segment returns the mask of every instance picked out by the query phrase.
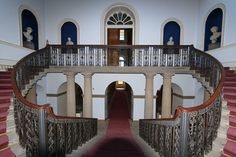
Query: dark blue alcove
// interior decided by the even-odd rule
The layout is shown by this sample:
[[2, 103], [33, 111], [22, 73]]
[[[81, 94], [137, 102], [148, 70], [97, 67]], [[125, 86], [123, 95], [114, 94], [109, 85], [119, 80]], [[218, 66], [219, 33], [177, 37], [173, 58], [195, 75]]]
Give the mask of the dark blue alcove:
[[173, 21], [171, 21], [167, 23], [164, 27], [163, 43], [163, 45], [166, 45], [171, 35], [173, 38], [175, 46], [176, 45], [180, 45], [180, 28], [179, 24]]
[[[211, 42], [210, 39], [211, 34], [212, 36], [212, 32], [209, 30], [213, 27], [211, 26], [217, 26], [218, 28], [218, 32], [222, 32], [222, 25], [223, 13], [222, 9], [218, 8], [216, 9], [215, 9], [211, 12], [207, 18], [205, 26], [205, 35], [204, 46], [204, 50], [206, 51], [208, 50], [208, 46]], [[221, 43], [221, 38], [220, 36], [217, 40], [217, 42]]]
[[23, 42], [27, 40], [26, 39], [23, 34], [23, 32], [25, 32], [27, 27], [31, 27], [33, 31], [31, 34], [32, 36], [33, 34], [33, 38], [32, 42], [34, 43], [34, 48], [36, 51], [39, 47], [38, 42], [39, 44], [38, 39], [38, 23], [35, 17], [32, 12], [26, 9], [24, 10], [23, 10], [21, 15], [22, 21], [22, 34]]
[[66, 45], [67, 39], [69, 36], [71, 39], [71, 41], [75, 44], [73, 45], [77, 45], [77, 28], [75, 24], [71, 22], [68, 22], [64, 23], [61, 29], [61, 43], [62, 45]]

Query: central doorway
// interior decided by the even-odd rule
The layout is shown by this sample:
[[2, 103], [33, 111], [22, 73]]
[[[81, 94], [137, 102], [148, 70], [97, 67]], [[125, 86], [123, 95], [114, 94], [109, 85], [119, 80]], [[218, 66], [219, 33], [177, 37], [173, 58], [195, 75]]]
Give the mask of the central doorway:
[[[132, 119], [133, 105], [133, 91], [130, 85], [124, 81], [118, 80], [113, 82], [106, 88], [105, 99], [105, 119], [109, 119], [110, 117], [111, 102], [114, 95], [117, 90], [124, 91], [126, 98], [128, 102], [128, 108], [129, 118]], [[122, 97], [121, 98], [122, 100]]]
[[[131, 28], [108, 28], [107, 33], [107, 41], [108, 45], [132, 45], [132, 36], [133, 29]], [[128, 66], [132, 64], [132, 51], [129, 49], [109, 49], [108, 54], [108, 65], [115, 66]]]

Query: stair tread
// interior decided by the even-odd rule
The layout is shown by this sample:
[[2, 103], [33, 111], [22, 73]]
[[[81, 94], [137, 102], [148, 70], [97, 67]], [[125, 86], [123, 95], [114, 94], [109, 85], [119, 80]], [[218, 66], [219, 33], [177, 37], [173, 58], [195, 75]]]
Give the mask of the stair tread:
[[236, 156], [236, 148], [235, 150], [236, 146], [236, 142], [233, 142], [228, 140], [225, 145], [224, 149], [224, 153], [231, 156]]
[[16, 157], [14, 153], [12, 152], [10, 148], [6, 148], [8, 149], [5, 149], [1, 151], [0, 152], [0, 156], [3, 157]]
[[230, 139], [235, 141], [236, 143], [236, 128], [232, 127], [229, 127], [227, 133], [227, 137]]
[[236, 100], [232, 99], [227, 101], [227, 105], [230, 105], [235, 104], [236, 106]]
[[228, 104], [228, 108], [230, 112], [230, 115], [235, 115], [236, 117], [236, 104], [235, 106], [229, 105]]
[[235, 127], [236, 127], [236, 117], [232, 116], [229, 116], [229, 125]]

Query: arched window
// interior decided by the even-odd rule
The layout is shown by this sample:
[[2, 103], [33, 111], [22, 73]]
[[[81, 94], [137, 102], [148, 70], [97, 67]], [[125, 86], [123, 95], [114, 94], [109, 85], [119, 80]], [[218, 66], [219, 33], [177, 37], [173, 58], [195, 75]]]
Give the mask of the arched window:
[[171, 21], [165, 24], [163, 32], [164, 32], [163, 37], [163, 45], [165, 45], [169, 42], [167, 41], [173, 41], [168, 43], [173, 43], [169, 45], [180, 45], [180, 27], [178, 23], [174, 21]]
[[66, 22], [62, 25], [61, 30], [61, 44], [63, 45], [67, 45], [65, 44], [69, 41], [67, 40], [71, 41], [71, 44], [73, 44], [77, 45], [77, 29], [76, 25], [72, 22]]
[[205, 25], [205, 32], [204, 49], [205, 51], [217, 48], [221, 46], [221, 34], [222, 28], [223, 12], [221, 8], [215, 8], [208, 16]]
[[126, 13], [119, 11], [120, 12], [116, 12], [111, 15], [110, 16], [107, 21], [107, 24], [110, 25], [133, 25], [133, 20], [130, 15], [129, 15]]
[[32, 12], [26, 9], [24, 9], [21, 14], [22, 26], [22, 36], [23, 46], [29, 48], [37, 50], [39, 47], [38, 30], [38, 23], [36, 19], [36, 18]]

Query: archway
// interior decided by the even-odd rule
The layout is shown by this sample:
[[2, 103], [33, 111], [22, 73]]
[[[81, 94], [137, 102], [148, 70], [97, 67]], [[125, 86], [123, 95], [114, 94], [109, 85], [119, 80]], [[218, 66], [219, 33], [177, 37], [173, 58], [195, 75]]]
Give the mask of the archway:
[[[183, 93], [181, 87], [180, 88], [177, 84], [173, 83], [171, 85], [171, 114], [174, 115], [175, 113], [175, 111], [178, 106], [183, 106]], [[156, 95], [156, 112], [157, 118], [160, 114], [161, 116], [162, 102], [163, 86], [163, 84], [159, 90], [157, 90]]]
[[[66, 116], [67, 114], [67, 84], [65, 81], [64, 83], [60, 85], [57, 91], [57, 114], [60, 115]], [[82, 116], [83, 106], [83, 94], [82, 89], [79, 85], [75, 83], [75, 90], [76, 106], [76, 114], [78, 114], [78, 116]]]
[[123, 81], [115, 81], [110, 84], [109, 85], [106, 89], [105, 94], [106, 98], [105, 99], [105, 119], [109, 119], [111, 106], [110, 105], [112, 98], [116, 90], [122, 90], [126, 93], [125, 94], [127, 97], [128, 102], [129, 118], [132, 118], [133, 106], [133, 92], [131, 86], [127, 83]]
[[39, 105], [43, 105], [47, 103], [46, 94], [44, 87], [40, 85], [36, 84], [36, 89], [37, 103]]

